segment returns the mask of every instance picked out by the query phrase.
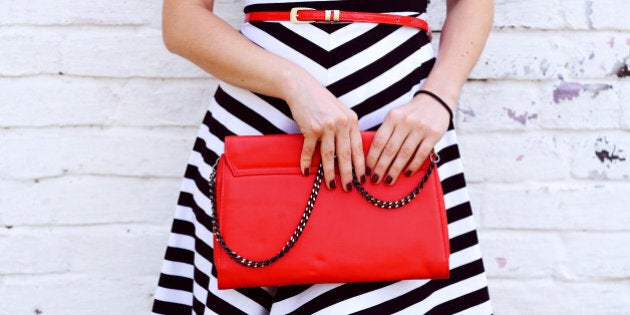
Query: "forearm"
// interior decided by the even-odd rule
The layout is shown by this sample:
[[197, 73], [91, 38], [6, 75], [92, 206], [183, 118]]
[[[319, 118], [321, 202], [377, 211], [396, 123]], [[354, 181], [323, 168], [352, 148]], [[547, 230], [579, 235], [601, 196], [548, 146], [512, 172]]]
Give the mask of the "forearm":
[[441, 33], [438, 56], [433, 69], [425, 82], [423, 88], [431, 91], [441, 96], [454, 110], [462, 87], [480, 56], [491, 28], [493, 16], [493, 0], [447, 0], [447, 17]]
[[295, 86], [304, 80], [314, 80], [302, 68], [291, 62], [267, 51], [254, 44], [232, 27], [212, 13], [212, 1], [188, 0], [165, 0], [163, 12], [163, 30], [164, 42], [169, 50], [191, 61], [207, 72], [224, 81], [252, 91], [271, 96], [285, 99], [289, 98], [291, 93], [300, 88]]

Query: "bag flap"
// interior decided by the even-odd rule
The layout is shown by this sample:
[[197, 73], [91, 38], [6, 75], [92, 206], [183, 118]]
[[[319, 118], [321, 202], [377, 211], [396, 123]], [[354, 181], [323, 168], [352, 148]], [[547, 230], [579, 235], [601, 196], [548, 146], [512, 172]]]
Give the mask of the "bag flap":
[[[225, 152], [222, 158], [229, 167], [234, 176], [260, 175], [273, 174], [301, 174], [300, 159], [304, 139], [301, 134], [283, 134], [279, 135], [229, 136], [225, 138]], [[363, 141], [363, 145], [364, 153], [366, 154], [375, 133], [367, 131], [361, 133]], [[321, 159], [318, 147], [311, 163], [311, 175], [316, 171]]]

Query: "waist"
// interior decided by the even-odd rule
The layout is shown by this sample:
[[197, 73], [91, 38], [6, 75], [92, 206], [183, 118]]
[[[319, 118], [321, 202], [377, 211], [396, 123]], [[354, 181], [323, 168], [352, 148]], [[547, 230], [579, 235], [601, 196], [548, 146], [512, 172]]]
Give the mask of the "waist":
[[294, 7], [289, 11], [278, 11], [256, 12], [245, 13], [245, 22], [258, 21], [290, 21], [295, 24], [307, 24], [319, 22], [337, 23], [338, 22], [359, 22], [385, 24], [413, 27], [418, 28], [426, 32], [430, 36], [431, 32], [429, 28], [428, 23], [424, 20], [413, 16], [409, 16], [394, 14], [366, 12], [346, 11], [325, 9], [327, 10], [318, 10], [313, 8], [301, 7]]
[[405, 12], [421, 14], [426, 11], [428, 0], [365, 0], [359, 1], [355, 0], [347, 1], [340, 0], [330, 1], [299, 1], [282, 3], [256, 0], [245, 0], [244, 13], [274, 11], [289, 11], [294, 7], [307, 7], [319, 10], [324, 10], [328, 9], [346, 11], [369, 12], [379, 13], [396, 12]]

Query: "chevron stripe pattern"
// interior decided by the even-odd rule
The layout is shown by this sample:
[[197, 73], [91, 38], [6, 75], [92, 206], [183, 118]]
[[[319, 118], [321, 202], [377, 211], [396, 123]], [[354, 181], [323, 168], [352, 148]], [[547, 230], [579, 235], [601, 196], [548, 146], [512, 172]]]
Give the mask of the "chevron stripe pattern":
[[[223, 151], [223, 139], [229, 135], [300, 133], [284, 100], [261, 95], [224, 83], [220, 83], [199, 130], [184, 176], [152, 309], [153, 314], [423, 314], [491, 314], [492, 310], [473, 215], [470, 205], [453, 125], [435, 148], [441, 158], [438, 169], [445, 194], [451, 246], [451, 278], [443, 280], [413, 280], [371, 283], [327, 284], [265, 288], [218, 290], [213, 262], [213, 237], [210, 224], [211, 205], [208, 196], [208, 180], [213, 163]], [[242, 25], [241, 33], [263, 48], [296, 62], [307, 70], [344, 103], [358, 113], [361, 130], [376, 130], [389, 110], [408, 102], [419, 88], [434, 64], [434, 55], [427, 34], [415, 28], [366, 23], [308, 24], [293, 24], [289, 22], [253, 22]], [[268, 0], [245, 2], [244, 12], [265, 11], [287, 11], [296, 6], [312, 8], [391, 13], [424, 17], [427, 1], [395, 0], [358, 0], [293, 2]]]

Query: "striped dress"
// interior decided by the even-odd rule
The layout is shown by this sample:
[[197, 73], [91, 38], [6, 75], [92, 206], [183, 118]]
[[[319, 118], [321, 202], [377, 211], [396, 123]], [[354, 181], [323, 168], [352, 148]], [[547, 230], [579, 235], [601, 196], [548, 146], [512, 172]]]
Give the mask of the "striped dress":
[[[419, 314], [492, 314], [484, 269], [453, 126], [435, 147], [441, 158], [438, 169], [445, 194], [451, 249], [450, 263], [451, 278], [441, 280], [414, 280], [368, 283], [343, 283], [226, 290], [217, 290], [216, 271], [213, 265], [213, 239], [210, 220], [211, 206], [208, 196], [208, 180], [213, 163], [223, 151], [223, 138], [229, 135], [300, 133], [284, 100], [254, 93], [226, 83], [220, 83], [201, 125], [186, 169], [152, 309], [154, 314]], [[410, 101], [430, 71], [435, 60], [429, 37], [417, 28], [368, 23], [294, 24], [288, 22], [253, 22], [242, 24], [241, 33], [261, 47], [295, 62], [307, 70], [345, 104], [358, 113], [360, 130], [376, 130], [389, 110]], [[289, 2], [281, 0], [245, 0], [244, 12], [267, 11], [288, 11], [293, 7], [391, 13], [424, 17], [428, 0], [357, 0]]]

